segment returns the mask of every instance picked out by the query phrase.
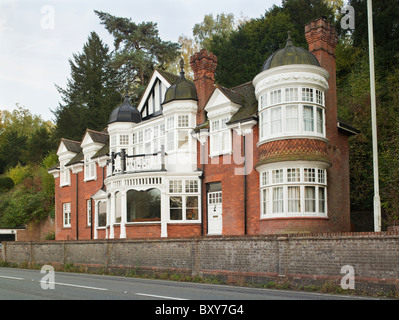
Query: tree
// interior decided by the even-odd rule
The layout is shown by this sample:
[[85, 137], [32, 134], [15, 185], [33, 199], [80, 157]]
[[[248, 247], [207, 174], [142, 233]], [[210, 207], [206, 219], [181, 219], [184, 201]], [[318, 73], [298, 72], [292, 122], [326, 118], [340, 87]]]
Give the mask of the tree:
[[217, 82], [224, 86], [231, 87], [250, 81], [258, 74], [263, 64], [269, 56], [286, 45], [287, 35], [288, 31], [291, 31], [291, 35], [296, 46], [307, 48], [308, 45], [304, 34], [304, 26], [309, 22], [322, 16], [326, 16], [330, 22], [334, 22], [334, 9], [324, 0], [284, 0], [281, 7], [275, 5], [265, 12], [265, 15], [258, 19], [253, 19], [239, 26], [237, 30], [230, 33], [229, 37], [214, 35], [210, 41], [209, 48], [218, 58], [218, 66], [216, 72], [216, 78]]
[[258, 74], [267, 57], [277, 50], [285, 46], [288, 31], [292, 30], [292, 37], [298, 40], [298, 32], [295, 28], [288, 15], [282, 12], [273, 12], [259, 19], [254, 19], [239, 27], [237, 31], [232, 32], [228, 39], [216, 35], [211, 42], [211, 50], [218, 58], [218, 66], [216, 72], [216, 79], [219, 84], [229, 87], [232, 87], [250, 81]]
[[56, 136], [59, 138], [65, 138], [79, 141], [87, 128], [100, 131], [106, 127], [110, 113], [121, 101], [121, 95], [118, 90], [119, 86], [119, 80], [118, 75], [111, 65], [111, 58], [108, 47], [99, 37], [95, 32], [91, 32], [83, 48], [83, 53], [73, 54], [73, 59], [69, 60], [71, 68], [71, 76], [68, 80], [66, 89], [56, 86], [62, 97], [63, 103], [60, 103], [56, 110], [52, 111], [56, 118]]
[[234, 14], [231, 13], [229, 14], [222, 13], [217, 15], [215, 19], [212, 14], [205, 15], [203, 22], [195, 24], [193, 28], [193, 33], [195, 41], [204, 49], [209, 50], [210, 48], [210, 43], [215, 36], [227, 38], [235, 28], [235, 23]]
[[155, 67], [163, 68], [169, 62], [173, 62], [178, 55], [179, 44], [166, 41], [162, 41], [158, 34], [157, 24], [152, 22], [143, 22], [138, 24], [127, 18], [116, 17], [104, 12], [96, 11], [95, 12], [108, 32], [114, 37], [114, 43], [115, 49], [113, 53], [112, 66], [118, 71], [125, 86], [130, 89], [131, 98], [133, 102], [137, 102], [140, 98], [151, 75]]
[[183, 57], [185, 67], [185, 77], [189, 79], [193, 79], [194, 75], [192, 71], [188, 66], [190, 66], [190, 59], [195, 53], [200, 51], [201, 49], [200, 45], [191, 38], [187, 36], [181, 35], [178, 40], [179, 45], [180, 44], [181, 48], [179, 52], [181, 56], [177, 57], [172, 63], [169, 63], [165, 70], [173, 74], [180, 74], [180, 61]]
[[[397, 48], [399, 47], [399, 0], [392, 0], [388, 1], [384, 0], [373, 0], [373, 15], [375, 51], [376, 66], [381, 65], [381, 72], [389, 72], [391, 68], [399, 65], [398, 60]], [[354, 9], [356, 13], [356, 26], [353, 35], [354, 46], [359, 47], [368, 47], [368, 21], [367, 0], [350, 0], [349, 3]]]

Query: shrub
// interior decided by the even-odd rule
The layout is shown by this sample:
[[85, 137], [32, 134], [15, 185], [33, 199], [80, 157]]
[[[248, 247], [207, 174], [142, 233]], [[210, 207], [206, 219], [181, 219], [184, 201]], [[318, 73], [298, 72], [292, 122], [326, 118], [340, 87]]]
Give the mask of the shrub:
[[13, 180], [9, 177], [0, 177], [0, 192], [3, 193], [8, 191], [12, 189], [15, 185]]

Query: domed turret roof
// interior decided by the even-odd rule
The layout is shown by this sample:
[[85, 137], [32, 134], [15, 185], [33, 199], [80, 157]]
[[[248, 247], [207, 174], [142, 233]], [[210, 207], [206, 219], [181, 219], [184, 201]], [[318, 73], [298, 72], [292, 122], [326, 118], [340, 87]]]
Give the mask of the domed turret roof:
[[125, 122], [140, 123], [142, 120], [141, 115], [137, 108], [131, 105], [130, 98], [127, 94], [125, 98], [124, 102], [119, 106], [113, 110], [109, 118], [108, 124], [111, 124], [117, 122]]
[[268, 70], [276, 67], [295, 64], [304, 64], [316, 66], [320, 66], [319, 62], [315, 56], [309, 51], [303, 48], [295, 47], [291, 38], [290, 32], [289, 31], [286, 47], [277, 51], [270, 56], [266, 61], [263, 66], [262, 71]]
[[194, 83], [186, 79], [184, 69], [184, 62], [182, 58], [180, 62], [181, 71], [179, 80], [175, 84], [168, 88], [165, 94], [165, 98], [163, 104], [173, 101], [178, 100], [198, 100], [197, 92]]

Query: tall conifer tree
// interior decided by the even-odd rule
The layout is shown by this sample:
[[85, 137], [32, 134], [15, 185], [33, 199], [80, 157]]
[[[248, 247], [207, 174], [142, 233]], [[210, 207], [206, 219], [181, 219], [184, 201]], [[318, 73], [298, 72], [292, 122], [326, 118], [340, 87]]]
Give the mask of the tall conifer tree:
[[87, 128], [100, 131], [106, 127], [109, 116], [111, 112], [121, 101], [121, 95], [118, 90], [119, 83], [117, 73], [111, 65], [111, 58], [108, 47], [99, 37], [95, 32], [91, 32], [89, 37], [83, 48], [83, 53], [73, 54], [73, 59], [69, 60], [71, 68], [71, 76], [68, 80], [66, 89], [56, 86], [62, 97], [63, 102], [53, 112], [56, 118], [56, 133], [59, 139], [60, 137], [79, 141]]

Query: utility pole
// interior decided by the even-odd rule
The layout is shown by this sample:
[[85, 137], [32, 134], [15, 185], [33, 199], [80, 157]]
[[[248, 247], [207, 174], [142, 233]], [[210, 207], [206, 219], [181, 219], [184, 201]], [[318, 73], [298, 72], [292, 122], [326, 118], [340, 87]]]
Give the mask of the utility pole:
[[373, 152], [374, 190], [374, 226], [375, 232], [381, 232], [381, 204], [379, 192], [379, 177], [378, 154], [377, 131], [377, 120], [376, 103], [375, 80], [374, 50], [373, 22], [372, 0], [368, 0], [368, 21], [369, 43], [370, 74], [370, 85], [371, 105], [372, 127]]

